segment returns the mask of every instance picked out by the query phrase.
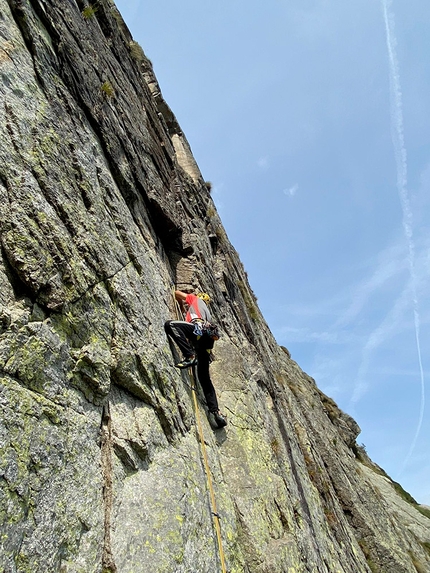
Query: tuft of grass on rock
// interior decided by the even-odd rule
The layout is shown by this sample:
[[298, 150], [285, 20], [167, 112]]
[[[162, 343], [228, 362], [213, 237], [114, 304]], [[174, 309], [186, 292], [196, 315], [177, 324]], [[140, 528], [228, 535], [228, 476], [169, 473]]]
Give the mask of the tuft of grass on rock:
[[[416, 506], [416, 507], [421, 514], [430, 519], [430, 510], [427, 508], [423, 507], [419, 505]], [[430, 543], [429, 546], [430, 548]]]
[[249, 314], [249, 315], [254, 322], [258, 322], [259, 318], [257, 308], [243, 280], [238, 280], [237, 284], [240, 290]]
[[111, 83], [107, 80], [101, 85], [101, 88], [100, 88], [102, 92], [106, 97], [111, 98], [114, 96], [115, 92], [113, 87]]
[[129, 47], [130, 53], [133, 59], [140, 63], [142, 63], [145, 59], [145, 55], [143, 50], [139, 43], [135, 41], [130, 41], [129, 43]]
[[89, 5], [85, 7], [82, 11], [82, 15], [84, 18], [84, 19], [88, 20], [94, 17], [98, 9], [98, 7], [90, 4]]
[[275, 455], [279, 455], [280, 451], [280, 446], [279, 442], [277, 438], [273, 438], [270, 443], [271, 448], [273, 452]]
[[430, 543], [426, 542], [422, 542], [421, 544], [428, 554], [430, 555]]

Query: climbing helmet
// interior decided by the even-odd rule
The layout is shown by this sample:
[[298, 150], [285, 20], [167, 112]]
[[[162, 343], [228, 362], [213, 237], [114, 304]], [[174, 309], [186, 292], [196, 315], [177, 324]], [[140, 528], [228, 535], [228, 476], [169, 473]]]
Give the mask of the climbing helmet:
[[197, 297], [204, 301], [206, 303], [210, 303], [210, 297], [207, 293], [201, 292], [197, 294]]

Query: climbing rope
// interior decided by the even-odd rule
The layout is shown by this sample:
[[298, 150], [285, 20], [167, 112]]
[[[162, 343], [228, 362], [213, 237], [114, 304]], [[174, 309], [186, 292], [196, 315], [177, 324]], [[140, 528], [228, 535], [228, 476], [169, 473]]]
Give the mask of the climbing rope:
[[[195, 415], [198, 431], [204, 465], [210, 497], [211, 511], [213, 517], [217, 540], [222, 573], [227, 573], [221, 535], [220, 517], [218, 513], [212, 479], [207, 454], [203, 431], [197, 399], [196, 386], [196, 377], [194, 367], [188, 369], [188, 370], [192, 384], [191, 387]], [[173, 292], [174, 299], [177, 318], [179, 321], [182, 317], [182, 312]]]

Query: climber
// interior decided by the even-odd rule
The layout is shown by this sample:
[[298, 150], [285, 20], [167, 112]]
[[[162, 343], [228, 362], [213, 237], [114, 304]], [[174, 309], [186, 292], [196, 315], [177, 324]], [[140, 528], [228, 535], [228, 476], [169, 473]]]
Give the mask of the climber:
[[226, 427], [227, 421], [225, 416], [221, 414], [215, 390], [209, 374], [209, 368], [211, 353], [214, 343], [219, 337], [216, 326], [213, 330], [209, 326], [212, 319], [206, 303], [210, 303], [210, 297], [207, 293], [189, 294], [175, 290], [175, 298], [186, 312], [185, 321], [170, 320], [165, 323], [165, 329], [167, 336], [174, 340], [183, 354], [183, 360], [176, 364], [177, 368], [184, 369], [197, 365], [197, 376], [204, 393], [209, 411], [212, 415], [218, 428]]

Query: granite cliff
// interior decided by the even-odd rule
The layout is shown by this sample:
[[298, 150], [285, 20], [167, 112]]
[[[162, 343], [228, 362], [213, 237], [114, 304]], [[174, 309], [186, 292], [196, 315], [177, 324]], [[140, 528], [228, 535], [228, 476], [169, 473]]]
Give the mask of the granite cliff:
[[1, 215], [0, 306], [0, 571], [6, 573], [210, 573], [222, 570], [187, 372], [175, 370], [162, 324], [174, 315], [172, 285], [188, 291], [199, 289], [212, 293], [212, 310], [225, 335], [217, 344], [211, 371], [229, 426], [215, 432], [208, 423], [201, 394], [199, 407], [220, 522], [227, 571], [231, 573], [424, 573], [430, 571], [430, 515], [381, 470], [356, 443], [359, 428], [276, 343], [259, 310], [239, 257], [229, 242], [186, 139], [160, 91], [150, 62], [134, 41], [111, 0], [100, 0], [92, 6], [85, 0], [0, 0], [0, 211]]

